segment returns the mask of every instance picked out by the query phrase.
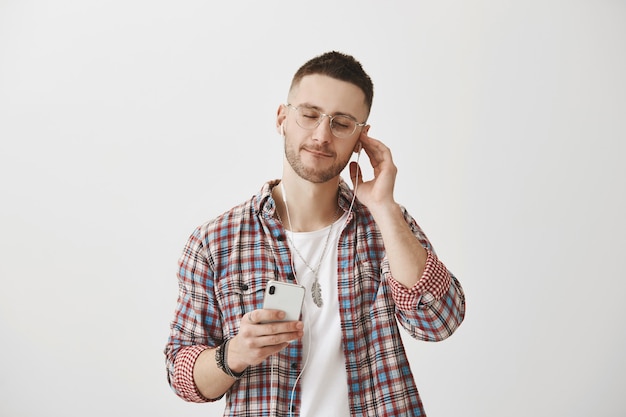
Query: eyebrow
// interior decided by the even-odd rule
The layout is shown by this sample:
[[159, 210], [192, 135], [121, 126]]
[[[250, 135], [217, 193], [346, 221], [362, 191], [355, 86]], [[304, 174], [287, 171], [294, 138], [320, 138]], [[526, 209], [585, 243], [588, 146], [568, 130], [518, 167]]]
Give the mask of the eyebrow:
[[[325, 113], [321, 107], [320, 109], [320, 107], [307, 102], [299, 104], [295, 107], [305, 107], [315, 109], [323, 113]], [[340, 115], [343, 116], [347, 116], [351, 118], [358, 123], [360, 123], [357, 118], [349, 113], [339, 112], [330, 115], [332, 116], [336, 116]]]

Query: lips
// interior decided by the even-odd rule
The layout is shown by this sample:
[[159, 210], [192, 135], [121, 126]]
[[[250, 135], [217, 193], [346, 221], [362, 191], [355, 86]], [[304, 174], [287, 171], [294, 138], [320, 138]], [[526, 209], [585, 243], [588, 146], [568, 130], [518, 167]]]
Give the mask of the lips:
[[312, 148], [304, 146], [303, 149], [308, 152], [314, 155], [314, 156], [323, 157], [333, 157], [334, 153], [320, 149], [316, 148]]

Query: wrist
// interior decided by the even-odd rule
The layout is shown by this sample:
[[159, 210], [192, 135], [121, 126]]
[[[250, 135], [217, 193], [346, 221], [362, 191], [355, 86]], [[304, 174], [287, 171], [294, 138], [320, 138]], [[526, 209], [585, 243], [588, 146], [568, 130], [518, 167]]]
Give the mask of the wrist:
[[243, 372], [248, 368], [249, 364], [243, 361], [241, 355], [241, 351], [237, 342], [237, 336], [236, 336], [228, 340], [228, 350], [226, 353], [228, 365], [230, 369], [238, 373]]
[[230, 339], [227, 339], [216, 349], [215, 354], [215, 358], [217, 365], [217, 367], [229, 376], [235, 379], [240, 379], [243, 375], [247, 367], [238, 372], [229, 366], [228, 357], [228, 350]]
[[393, 200], [391, 201], [369, 206], [367, 206], [371, 213], [377, 223], [387, 223], [400, 220], [401, 218], [403, 222], [403, 217], [400, 205]]

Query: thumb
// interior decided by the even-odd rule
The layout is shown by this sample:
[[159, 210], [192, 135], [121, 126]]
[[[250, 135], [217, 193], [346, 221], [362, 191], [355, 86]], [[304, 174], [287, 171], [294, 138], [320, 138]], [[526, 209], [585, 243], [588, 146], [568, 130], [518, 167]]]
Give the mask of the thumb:
[[350, 177], [352, 182], [353, 188], [359, 183], [363, 182], [362, 176], [362, 172], [357, 162], [352, 161], [350, 164]]

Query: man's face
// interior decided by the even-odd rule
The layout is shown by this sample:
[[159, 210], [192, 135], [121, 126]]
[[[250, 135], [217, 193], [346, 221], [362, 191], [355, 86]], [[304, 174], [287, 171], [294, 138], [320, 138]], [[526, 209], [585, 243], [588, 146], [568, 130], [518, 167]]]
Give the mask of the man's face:
[[[285, 140], [285, 157], [294, 172], [302, 178], [314, 183], [321, 183], [331, 180], [340, 174], [347, 164], [358, 140], [363, 127], [358, 127], [351, 136], [338, 138], [330, 131], [330, 120], [325, 116], [316, 128], [309, 130], [300, 127], [296, 121], [296, 110], [282, 106], [279, 112], [277, 123], [283, 125]], [[352, 116], [359, 122], [364, 121], [368, 114], [364, 93], [358, 87], [353, 84], [322, 75], [315, 74], [303, 77], [299, 84], [292, 89], [289, 95], [289, 104], [296, 107], [313, 107], [325, 114], [334, 115], [340, 114]]]

